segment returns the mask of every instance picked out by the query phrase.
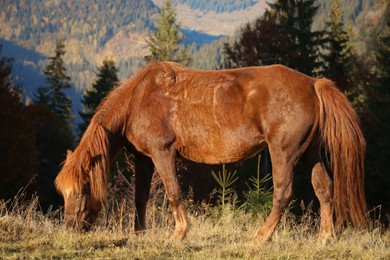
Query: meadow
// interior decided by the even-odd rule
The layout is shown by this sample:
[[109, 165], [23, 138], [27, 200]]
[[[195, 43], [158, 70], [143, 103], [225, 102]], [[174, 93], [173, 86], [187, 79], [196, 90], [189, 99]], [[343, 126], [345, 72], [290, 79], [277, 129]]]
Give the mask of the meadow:
[[[304, 214], [298, 218], [287, 211], [278, 227], [271, 241], [263, 244], [252, 242], [251, 239], [257, 229], [264, 221], [262, 214], [254, 214], [234, 205], [234, 200], [222, 206], [214, 207], [206, 203], [194, 204], [189, 198], [185, 201], [191, 228], [189, 235], [182, 241], [172, 239], [170, 235], [173, 230], [173, 219], [166, 203], [156, 203], [157, 199], [152, 198], [149, 203], [147, 220], [149, 229], [143, 233], [136, 234], [133, 230], [134, 212], [133, 203], [124, 197], [109, 200], [96, 225], [91, 232], [78, 232], [66, 227], [61, 221], [61, 211], [59, 210], [43, 214], [39, 207], [38, 198], [26, 199], [21, 195], [12, 201], [0, 201], [0, 259], [38, 258], [105, 259], [390, 259], [390, 231], [379, 224], [374, 222], [367, 230], [359, 230], [347, 227], [337, 232], [337, 238], [325, 245], [319, 244], [316, 239], [318, 224], [318, 215], [309, 208], [303, 208]], [[159, 192], [159, 200], [165, 197]]]

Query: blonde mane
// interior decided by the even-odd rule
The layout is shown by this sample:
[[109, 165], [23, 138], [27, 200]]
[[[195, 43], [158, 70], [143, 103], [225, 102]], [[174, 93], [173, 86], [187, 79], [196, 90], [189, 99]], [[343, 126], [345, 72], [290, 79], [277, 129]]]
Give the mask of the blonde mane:
[[68, 156], [61, 171], [57, 177], [55, 183], [58, 190], [65, 196], [71, 192], [77, 193], [81, 193], [84, 187], [90, 186], [91, 197], [99, 202], [103, 201], [106, 195], [107, 173], [110, 164], [109, 147], [110, 147], [107, 133], [103, 126], [92, 120], [79, 145], [75, 150], [74, 153]]

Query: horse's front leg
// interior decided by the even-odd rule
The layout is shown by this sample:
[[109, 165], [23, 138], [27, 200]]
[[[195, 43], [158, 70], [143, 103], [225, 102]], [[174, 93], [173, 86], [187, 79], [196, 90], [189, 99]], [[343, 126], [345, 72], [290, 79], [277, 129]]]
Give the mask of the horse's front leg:
[[176, 172], [175, 161], [175, 152], [173, 149], [169, 149], [161, 151], [156, 149], [152, 155], [152, 159], [162, 180], [165, 187], [168, 199], [170, 203], [175, 220], [175, 229], [173, 237], [179, 239], [184, 239], [189, 230], [189, 227], [185, 212], [184, 207], [181, 201], [181, 193]]
[[135, 204], [136, 208], [135, 221], [134, 227], [135, 231], [141, 231], [146, 229], [146, 223], [145, 219], [146, 215], [146, 208], [149, 197], [151, 182], [154, 170], [154, 166], [152, 160], [148, 157], [141, 154], [135, 154], [135, 180], [136, 184], [135, 191]]

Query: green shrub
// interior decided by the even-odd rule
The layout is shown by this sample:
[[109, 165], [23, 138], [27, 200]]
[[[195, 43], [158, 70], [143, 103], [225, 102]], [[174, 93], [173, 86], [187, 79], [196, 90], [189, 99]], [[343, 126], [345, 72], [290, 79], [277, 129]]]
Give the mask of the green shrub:
[[268, 216], [272, 208], [273, 202], [273, 195], [272, 188], [267, 189], [264, 187], [264, 183], [270, 180], [272, 175], [268, 174], [262, 178], [260, 176], [260, 163], [261, 155], [259, 154], [258, 158], [257, 173], [256, 177], [252, 176], [249, 180], [251, 184], [247, 184], [250, 190], [244, 193], [246, 201], [241, 207], [245, 210], [251, 213], [256, 216], [260, 214], [265, 217]]
[[226, 207], [226, 204], [232, 201], [232, 196], [236, 195], [233, 188], [233, 184], [239, 179], [236, 175], [236, 171], [232, 172], [228, 172], [225, 167], [224, 163], [222, 167], [222, 172], [214, 173], [216, 172], [212, 171], [212, 175], [216, 181], [217, 181], [220, 186], [216, 191], [218, 199], [218, 203], [222, 210]]

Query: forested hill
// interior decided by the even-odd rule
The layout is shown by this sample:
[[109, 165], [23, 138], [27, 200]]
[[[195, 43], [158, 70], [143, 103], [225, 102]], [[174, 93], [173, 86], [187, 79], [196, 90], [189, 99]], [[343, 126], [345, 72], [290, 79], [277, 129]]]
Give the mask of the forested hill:
[[[145, 39], [154, 22], [154, 18], [158, 15], [159, 9], [150, 0], [124, 0], [120, 1], [98, 0], [59, 0], [55, 1], [37, 0], [26, 1], [22, 0], [6, 0], [0, 2], [0, 38], [16, 45], [15, 49], [22, 47], [46, 56], [52, 54], [56, 40], [60, 37], [64, 39], [66, 46], [66, 54], [64, 58], [69, 74], [76, 89], [80, 91], [90, 85], [95, 72], [96, 66], [100, 64], [105, 57], [110, 56], [115, 57], [123, 72], [138, 65], [140, 55], [145, 54], [146, 48]], [[27, 64], [31, 67], [42, 67], [44, 60], [35, 60], [26, 56], [24, 60], [15, 60], [15, 63], [22, 63]], [[14, 48], [10, 47], [4, 50], [5, 55], [12, 57], [18, 54], [13, 54]], [[28, 92], [33, 91], [35, 87], [24, 85]], [[131, 72], [127, 72], [123, 77], [127, 77]], [[27, 73], [32, 70], [23, 71]]]
[[[106, 0], [1, 0], [0, 5], [0, 39], [4, 46], [3, 55], [10, 57], [15, 57], [15, 78], [20, 80], [29, 95], [35, 90], [37, 86], [33, 86], [34, 82], [28, 82], [29, 74], [41, 70], [45, 64], [45, 60], [37, 57], [44, 57], [52, 54], [56, 40], [60, 37], [64, 39], [66, 53], [64, 59], [74, 86], [79, 92], [91, 85], [96, 73], [96, 68], [106, 56], [113, 57], [119, 69], [119, 75], [121, 79], [128, 77], [143, 64], [143, 58], [148, 52], [146, 40], [159, 13], [159, 6], [166, 0], [118, 0], [114, 1]], [[213, 46], [207, 46], [198, 52], [199, 46], [220, 38], [220, 35], [231, 35], [244, 23], [250, 21], [263, 14], [267, 4], [265, 0], [199, 0], [173, 0], [178, 19], [185, 30], [186, 38], [186, 43], [198, 43], [197, 47], [193, 46], [191, 55], [194, 61], [192, 66], [211, 69], [218, 67], [218, 50], [226, 40], [222, 39]], [[363, 25], [367, 22], [367, 17], [375, 17], [375, 0], [346, 0], [340, 1], [345, 20], [353, 24], [357, 22]], [[312, 27], [320, 28], [324, 26], [324, 21], [328, 18], [333, 1], [327, 0], [316, 0], [320, 7]], [[24, 57], [19, 53], [36, 53]], [[23, 48], [29, 51], [19, 52]]]
[[128, 31], [141, 33], [145, 30], [149, 29], [153, 22], [152, 17], [158, 13], [158, 9], [151, 1], [147, 0], [140, 1], [138, 0], [106, 1], [96, 0], [59, 0], [55, 1], [39, 0], [33, 0], [29, 1], [21, 0], [5, 0], [0, 2], [1, 23], [5, 25], [0, 28], [1, 36], [10, 40], [23, 41], [30, 41], [30, 44], [25, 47], [31, 47], [46, 40], [48, 36], [59, 34], [65, 37], [81, 40], [86, 44], [93, 45], [101, 45], [110, 40], [119, 29], [126, 28]]
[[[66, 52], [64, 60], [74, 87], [79, 93], [91, 85], [97, 68], [105, 57], [113, 57], [119, 69], [119, 77], [123, 79], [129, 76], [143, 64], [143, 58], [148, 52], [146, 41], [154, 24], [159, 12], [159, 5], [165, 1], [151, 0], [119, 0], [115, 1], [105, 0], [58, 0], [54, 1], [40, 0], [5, 0], [0, 2], [0, 40], [3, 46], [4, 56], [15, 57], [13, 75], [18, 84], [22, 84], [25, 90], [25, 94], [31, 97], [39, 85], [43, 83], [43, 79], [39, 80], [28, 80], [37, 77], [36, 73], [42, 69], [46, 61], [44, 57], [52, 54], [56, 40], [60, 38], [64, 39]], [[179, 20], [184, 6], [190, 10], [195, 10], [207, 13], [211, 10], [216, 10], [220, 15], [224, 12], [247, 9], [254, 6], [258, 0], [230, 1], [192, 1], [181, 0], [172, 2], [176, 5]], [[183, 26], [187, 44], [195, 43], [199, 46], [219, 38], [218, 34], [225, 34], [226, 30], [217, 30], [212, 36], [207, 28], [195, 28], [188, 22]], [[238, 24], [234, 20], [223, 18], [223, 22], [228, 31], [234, 31]], [[244, 22], [256, 17], [245, 17]], [[35, 55], [22, 55], [22, 53], [31, 53]], [[208, 23], [214, 26], [216, 21]], [[195, 12], [189, 11], [191, 15]], [[199, 20], [204, 20], [201, 16]]]

